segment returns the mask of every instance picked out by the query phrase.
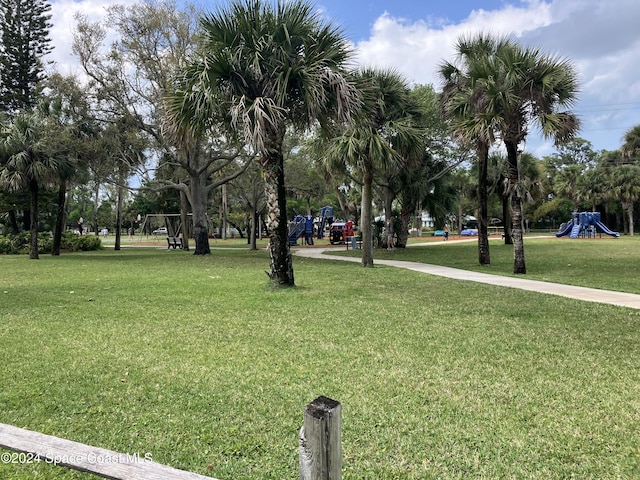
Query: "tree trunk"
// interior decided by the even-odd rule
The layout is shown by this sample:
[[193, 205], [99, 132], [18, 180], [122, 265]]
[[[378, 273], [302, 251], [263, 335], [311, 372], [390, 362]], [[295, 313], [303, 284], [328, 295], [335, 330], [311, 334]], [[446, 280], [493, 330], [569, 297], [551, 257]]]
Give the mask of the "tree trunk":
[[119, 251], [121, 248], [122, 224], [122, 208], [124, 192], [122, 185], [124, 181], [123, 179], [124, 175], [122, 166], [119, 166], [118, 184], [117, 191], [116, 221], [115, 243], [114, 248], [115, 251]]
[[257, 250], [258, 248], [256, 244], [256, 239], [258, 236], [258, 212], [256, 212], [256, 208], [254, 204], [251, 207], [251, 233], [249, 236], [249, 250]]
[[421, 205], [420, 203], [416, 204], [414, 215], [415, 213], [415, 223], [414, 227], [416, 228], [418, 237], [422, 237], [422, 230], [423, 226], [422, 221], [422, 210]]
[[267, 225], [270, 235], [269, 247], [270, 261], [270, 271], [268, 275], [273, 287], [291, 287], [295, 286], [292, 258], [288, 238], [288, 227], [286, 205], [286, 196], [284, 170], [284, 158], [282, 152], [282, 145], [284, 137], [284, 129], [279, 129], [266, 147], [260, 162], [264, 176], [268, 213]]
[[221, 219], [220, 223], [222, 226], [222, 239], [225, 240], [227, 239], [228, 222], [227, 221], [227, 193], [226, 184], [221, 185], [221, 202], [220, 219]]
[[334, 186], [334, 192], [336, 195], [340, 208], [345, 219], [347, 219], [350, 217], [346, 200], [345, 200], [343, 192], [336, 186], [335, 188]]
[[10, 210], [8, 213], [9, 219], [9, 223], [12, 235], [18, 235], [20, 230], [17, 220], [17, 218], [15, 210]]
[[23, 226], [22, 230], [25, 231], [29, 231], [31, 226], [31, 213], [30, 209], [25, 209], [23, 212], [23, 216], [22, 220]]
[[400, 224], [396, 230], [397, 239], [396, 248], [406, 248], [408, 240], [408, 233], [409, 227], [410, 213], [409, 209], [402, 207], [400, 213]]
[[182, 227], [182, 249], [186, 251], [190, 251], [189, 244], [189, 240], [191, 228], [190, 228], [188, 212], [189, 208], [189, 202], [187, 196], [183, 190], [179, 190], [180, 200], [180, 215]]
[[513, 241], [511, 233], [511, 222], [510, 199], [508, 194], [509, 193], [505, 192], [501, 194], [502, 208], [503, 219], [503, 223], [504, 245], [512, 245]]
[[62, 234], [64, 230], [65, 218], [66, 192], [66, 180], [61, 180], [58, 191], [56, 213], [56, 217], [51, 256], [59, 256], [60, 254]]
[[38, 218], [39, 214], [38, 209], [38, 201], [39, 187], [38, 182], [32, 179], [29, 181], [30, 201], [30, 244], [29, 259], [39, 259], [38, 246]]
[[517, 144], [514, 142], [504, 141], [507, 151], [510, 189], [511, 195], [512, 233], [514, 248], [514, 274], [526, 274], [523, 234], [523, 217], [521, 191], [519, 183], [518, 160]]
[[206, 209], [208, 194], [206, 187], [203, 183], [207, 180], [202, 176], [198, 176], [195, 172], [190, 175], [191, 197], [191, 202], [193, 217], [193, 233], [195, 244], [195, 248], [194, 255], [206, 255], [211, 253], [209, 244], [207, 218], [206, 213]]
[[360, 225], [360, 229], [362, 233], [362, 256], [361, 263], [363, 267], [373, 267], [374, 263], [373, 258], [373, 242], [372, 219], [372, 194], [373, 172], [373, 168], [369, 166], [367, 161], [367, 165], [364, 172], [364, 182], [362, 196], [361, 218]]
[[479, 203], [478, 222], [478, 252], [480, 265], [490, 265], [490, 257], [488, 233], [488, 206], [487, 208], [488, 196], [487, 180], [488, 178], [488, 146], [483, 145], [478, 148], [478, 181], [477, 190]]
[[633, 218], [634, 214], [633, 201], [629, 201], [627, 202], [623, 202], [623, 208], [625, 212], [626, 210], [627, 216], [628, 232], [629, 236], [634, 236], [634, 220]]
[[98, 214], [99, 195], [100, 183], [96, 181], [96, 185], [94, 193], [94, 200], [93, 217], [92, 222], [94, 231], [96, 236], [99, 235]]

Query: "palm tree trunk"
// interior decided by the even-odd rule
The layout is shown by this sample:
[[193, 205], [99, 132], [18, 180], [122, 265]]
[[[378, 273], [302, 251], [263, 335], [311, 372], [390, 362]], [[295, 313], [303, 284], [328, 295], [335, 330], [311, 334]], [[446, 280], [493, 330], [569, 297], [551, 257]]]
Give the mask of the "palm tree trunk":
[[269, 251], [270, 255], [270, 270], [268, 274], [273, 287], [295, 287], [292, 259], [288, 238], [288, 227], [286, 207], [286, 197], [284, 173], [284, 159], [281, 149], [281, 144], [276, 141], [271, 149], [267, 149], [268, 153], [260, 160], [264, 175], [268, 213], [267, 226], [270, 233]]
[[364, 173], [364, 182], [362, 196], [362, 202], [360, 228], [362, 233], [362, 256], [361, 263], [363, 267], [373, 267], [374, 263], [373, 258], [373, 249], [372, 212], [372, 195], [373, 169], [366, 166]]
[[51, 256], [60, 256], [62, 234], [64, 229], [65, 217], [66, 193], [66, 180], [62, 179], [61, 178], [58, 192], [56, 213], [56, 217]]
[[39, 208], [38, 202], [39, 186], [36, 180], [32, 179], [29, 181], [30, 201], [30, 209], [31, 213], [30, 218], [30, 244], [29, 259], [39, 259], [38, 248], [38, 206]]
[[512, 224], [510, 206], [510, 199], [508, 194], [504, 193], [501, 196], [502, 205], [503, 223], [504, 245], [512, 245], [513, 241], [511, 233], [511, 226]]
[[509, 141], [504, 141], [507, 151], [509, 178], [511, 197], [512, 233], [514, 248], [514, 274], [526, 274], [523, 234], [523, 221], [522, 202], [519, 185], [518, 158], [517, 143]]
[[400, 211], [400, 225], [396, 229], [397, 240], [396, 245], [397, 248], [406, 248], [408, 241], [409, 232], [408, 234], [409, 227], [410, 215], [410, 209], [402, 207]]
[[490, 255], [487, 223], [488, 225], [488, 190], [487, 186], [488, 176], [488, 146], [483, 145], [478, 148], [478, 182], [477, 189], [479, 202], [478, 225], [478, 243], [479, 265], [490, 265]]
[[634, 236], [634, 218], [633, 220], [634, 212], [633, 201], [629, 201], [627, 204], [628, 226], [629, 224], [629, 234], [630, 236]]

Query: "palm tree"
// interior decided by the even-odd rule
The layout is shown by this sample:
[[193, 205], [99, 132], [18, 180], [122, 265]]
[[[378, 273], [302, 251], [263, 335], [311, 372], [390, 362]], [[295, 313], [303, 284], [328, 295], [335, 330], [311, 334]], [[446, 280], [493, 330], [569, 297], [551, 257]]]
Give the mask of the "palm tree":
[[274, 6], [262, 0], [238, 0], [201, 19], [202, 33], [201, 55], [186, 69], [181, 87], [170, 101], [170, 108], [175, 121], [184, 125], [207, 125], [217, 114], [230, 128], [230, 134], [238, 133], [259, 155], [258, 161], [265, 179], [270, 237], [270, 278], [274, 286], [294, 286], [292, 260], [288, 240], [283, 148], [285, 132], [288, 127], [306, 129], [317, 121], [324, 123], [331, 119], [345, 121], [358, 102], [357, 90], [346, 80], [345, 67], [352, 51], [341, 30], [326, 22], [310, 3], [300, 0], [290, 2], [280, 1]]
[[18, 115], [4, 125], [0, 137], [0, 164], [2, 165], [0, 173], [0, 185], [13, 192], [26, 187], [29, 191], [30, 205], [30, 240], [29, 259], [39, 259], [38, 244], [39, 194], [43, 188], [53, 186], [59, 179], [67, 176], [67, 172], [73, 168], [69, 159], [65, 152], [57, 151], [58, 141], [57, 136], [52, 130], [57, 131], [51, 121], [49, 102], [43, 102], [34, 109], [22, 113]]
[[613, 191], [613, 197], [619, 200], [623, 209], [627, 213], [628, 223], [628, 232], [630, 236], [634, 236], [634, 205], [640, 197], [640, 165], [630, 164], [624, 164], [616, 167], [613, 172], [612, 178], [614, 186]]
[[622, 154], [623, 158], [627, 159], [631, 159], [636, 162], [640, 162], [640, 125], [638, 125], [633, 127], [625, 133], [624, 139], [624, 143], [621, 149]]
[[416, 156], [424, 151], [424, 142], [420, 130], [413, 125], [420, 113], [417, 103], [413, 101], [408, 84], [404, 78], [395, 71], [386, 70], [365, 69], [354, 73], [363, 101], [362, 107], [351, 123], [330, 143], [327, 153], [328, 160], [341, 159], [352, 167], [361, 175], [363, 184], [361, 208], [360, 230], [362, 235], [362, 266], [373, 267], [372, 188], [376, 169], [385, 167], [393, 163], [399, 163], [402, 158]]
[[496, 55], [499, 50], [510, 44], [506, 38], [499, 39], [485, 34], [480, 34], [475, 37], [461, 37], [456, 44], [457, 58], [455, 63], [445, 62], [440, 68], [440, 76], [444, 84], [442, 100], [444, 116], [449, 120], [454, 136], [461, 143], [475, 149], [478, 160], [478, 173], [477, 194], [479, 203], [478, 222], [478, 246], [479, 262], [482, 266], [490, 264], [490, 257], [488, 237], [488, 165], [489, 149], [495, 142], [496, 116], [499, 112], [494, 109], [492, 97], [497, 89], [495, 83]]
[[624, 164], [616, 167], [613, 173], [614, 185], [614, 194], [621, 202], [623, 210], [627, 212], [630, 237], [634, 235], [634, 204], [640, 197], [640, 124], [625, 132], [624, 143], [621, 149], [621, 154]]
[[495, 75], [499, 80], [499, 87], [492, 95], [491, 102], [499, 113], [499, 130], [507, 152], [509, 184], [511, 192], [512, 231], [514, 246], [514, 274], [526, 274], [523, 235], [523, 212], [522, 208], [523, 194], [520, 181], [518, 165], [521, 145], [525, 142], [530, 124], [536, 123], [545, 137], [552, 138], [559, 144], [571, 139], [579, 128], [579, 122], [575, 114], [561, 109], [569, 107], [575, 101], [578, 89], [577, 74], [569, 61], [546, 55], [536, 49], [524, 48], [511, 42], [496, 53]]

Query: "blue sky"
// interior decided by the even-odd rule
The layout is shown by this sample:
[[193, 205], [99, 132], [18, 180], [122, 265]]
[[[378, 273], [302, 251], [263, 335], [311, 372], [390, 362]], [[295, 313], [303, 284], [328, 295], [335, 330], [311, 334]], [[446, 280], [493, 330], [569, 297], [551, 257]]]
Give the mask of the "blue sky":
[[441, 1], [427, 0], [398, 0], [394, 1], [384, 0], [369, 1], [365, 0], [317, 0], [316, 5], [326, 12], [327, 16], [343, 28], [352, 41], [357, 42], [369, 38], [371, 28], [377, 19], [385, 13], [399, 19], [405, 19], [407, 23], [418, 20], [453, 23], [461, 21], [468, 17], [470, 12], [475, 9], [491, 10], [500, 8], [504, 2], [500, 0], [471, 1], [465, 0], [445, 0]]
[[[621, 147], [624, 133], [640, 122], [640, 1], [635, 0], [396, 0], [318, 0], [313, 3], [321, 14], [341, 27], [354, 45], [357, 65], [398, 69], [410, 83], [431, 84], [439, 90], [438, 67], [443, 60], [453, 60], [453, 45], [457, 38], [482, 31], [511, 36], [524, 45], [535, 46], [548, 53], [571, 61], [578, 72], [581, 88], [578, 101], [572, 109], [581, 117], [583, 128], [579, 135], [591, 142], [596, 150], [613, 150]], [[77, 62], [70, 53], [73, 13], [78, 10], [95, 20], [102, 15], [106, 6], [118, 3], [131, 4], [134, 0], [53, 0], [52, 36], [56, 47], [52, 56], [63, 73], [78, 73]], [[540, 157], [555, 152], [552, 144], [531, 131], [524, 149]], [[226, 0], [195, 0], [199, 4], [211, 10]]]

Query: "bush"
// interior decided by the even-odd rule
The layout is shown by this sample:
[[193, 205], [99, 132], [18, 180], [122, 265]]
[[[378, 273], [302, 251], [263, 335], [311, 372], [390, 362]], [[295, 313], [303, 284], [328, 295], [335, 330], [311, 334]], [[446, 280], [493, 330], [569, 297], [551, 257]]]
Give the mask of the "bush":
[[0, 239], [0, 254], [12, 254], [27, 253], [29, 248], [29, 244], [30, 236], [29, 232], [21, 232], [16, 235], [9, 235], [5, 236]]
[[53, 245], [53, 238], [50, 232], [38, 232], [38, 253], [51, 253]]
[[13, 248], [12, 243], [10, 238], [5, 236], [6, 237], [0, 237], [0, 254], [7, 254], [18, 253], [13, 250]]
[[63, 234], [61, 248], [70, 251], [88, 251], [99, 250], [103, 248], [100, 237], [93, 235], [77, 235], [70, 231], [68, 231]]
[[[61, 249], [69, 251], [87, 251], [98, 250], [103, 248], [100, 238], [92, 235], [86, 235], [80, 236], [68, 231], [63, 234], [62, 238]], [[30, 241], [30, 232], [21, 232], [17, 235], [8, 235], [0, 238], [0, 254], [23, 254], [28, 253]], [[50, 232], [39, 232], [38, 237], [38, 253], [51, 253], [53, 244], [53, 238]]]

